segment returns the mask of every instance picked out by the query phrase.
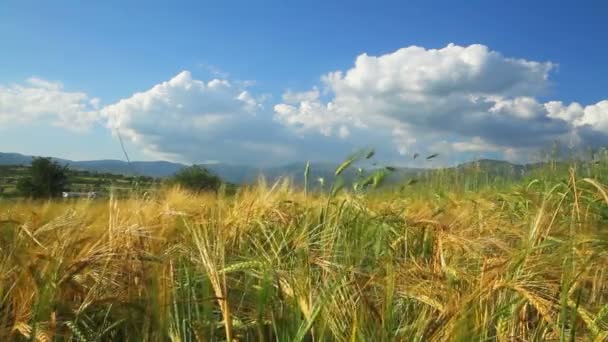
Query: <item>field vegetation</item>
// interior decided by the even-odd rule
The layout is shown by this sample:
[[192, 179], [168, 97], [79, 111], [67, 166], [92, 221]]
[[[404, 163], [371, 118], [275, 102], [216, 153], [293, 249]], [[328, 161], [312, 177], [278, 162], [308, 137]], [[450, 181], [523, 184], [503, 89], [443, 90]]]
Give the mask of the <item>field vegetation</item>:
[[[494, 178], [475, 165], [457, 170], [436, 170], [419, 179], [407, 179], [399, 186], [377, 188], [390, 168], [363, 175], [357, 183], [346, 186], [338, 181], [325, 192], [314, 191], [306, 167], [304, 187], [294, 187], [289, 180], [243, 187], [229, 194], [221, 187], [215, 192], [194, 192], [168, 186], [153, 194], [135, 193], [128, 198], [69, 201], [0, 200], [0, 340], [75, 341], [304, 341], [465, 341], [606, 340], [608, 336], [608, 191], [605, 187], [608, 161], [601, 156], [593, 160], [549, 163], [512, 181], [502, 176]], [[355, 167], [359, 156], [342, 164], [335, 173]]]
[[[91, 191], [106, 194], [113, 192], [117, 195], [124, 196], [131, 194], [135, 189], [150, 191], [156, 188], [160, 184], [160, 180], [151, 177], [139, 176], [129, 176], [118, 174], [94, 172], [82, 170], [66, 169], [66, 180], [67, 186], [66, 190], [74, 192], [89, 192]], [[31, 166], [27, 165], [0, 165], [0, 198], [14, 198], [23, 196], [18, 189], [19, 182], [31, 174]]]

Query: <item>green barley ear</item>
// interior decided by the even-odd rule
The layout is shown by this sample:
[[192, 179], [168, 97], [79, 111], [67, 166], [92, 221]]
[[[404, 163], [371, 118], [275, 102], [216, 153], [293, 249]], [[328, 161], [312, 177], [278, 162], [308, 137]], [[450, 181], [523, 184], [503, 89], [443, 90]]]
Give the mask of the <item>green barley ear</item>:
[[84, 332], [78, 326], [75, 322], [71, 321], [68, 321], [64, 323], [68, 328], [74, 335], [75, 336], [77, 341], [85, 341], [83, 342], [89, 341], [89, 340]]
[[351, 156], [341, 163], [335, 171], [335, 176], [338, 176], [344, 171], [354, 162], [356, 158], [353, 156]]
[[383, 170], [379, 170], [375, 172], [373, 176], [372, 183], [373, 187], [376, 188], [380, 186], [384, 181], [386, 177], [387, 173]]
[[352, 154], [345, 160], [341, 163], [335, 171], [335, 176], [339, 175], [357, 161], [361, 160], [364, 156], [367, 159], [371, 158], [374, 154], [374, 150], [371, 150], [364, 154], [365, 150], [360, 150]]
[[370, 149], [366, 155], [365, 158], [368, 159], [372, 158], [374, 156], [375, 152], [373, 149]]

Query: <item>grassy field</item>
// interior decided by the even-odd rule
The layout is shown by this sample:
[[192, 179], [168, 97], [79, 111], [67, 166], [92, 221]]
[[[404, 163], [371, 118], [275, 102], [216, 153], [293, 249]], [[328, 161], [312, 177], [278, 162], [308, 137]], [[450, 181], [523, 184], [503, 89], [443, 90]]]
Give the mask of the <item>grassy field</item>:
[[[124, 196], [135, 190], [152, 190], [160, 185], [161, 180], [149, 177], [133, 176], [129, 176], [107, 173], [101, 173], [71, 169], [67, 171], [69, 187], [68, 191], [79, 192], [85, 192], [94, 191], [103, 194], [108, 194], [113, 191], [116, 195]], [[20, 196], [16, 187], [18, 182], [21, 178], [29, 176], [30, 166], [12, 165], [0, 165], [0, 198], [12, 198]]]
[[0, 201], [0, 340], [77, 341], [193, 341], [234, 340], [257, 341], [467, 341], [606, 340], [608, 336], [608, 201], [601, 165], [591, 163], [570, 168], [552, 165], [517, 182], [493, 182], [486, 176], [475, 172], [447, 174], [439, 171], [419, 181], [380, 191], [342, 191], [328, 194], [306, 193], [285, 182], [242, 188], [235, 194], [193, 194], [174, 188], [150, 196], [132, 196], [126, 199], [33, 202], [24, 200]]

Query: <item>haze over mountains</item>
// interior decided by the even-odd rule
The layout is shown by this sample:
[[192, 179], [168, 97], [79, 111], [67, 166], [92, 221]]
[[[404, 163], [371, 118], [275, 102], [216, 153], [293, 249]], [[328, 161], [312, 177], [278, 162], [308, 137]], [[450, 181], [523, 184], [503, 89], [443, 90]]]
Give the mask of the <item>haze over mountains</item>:
[[[62, 164], [66, 164], [71, 168], [79, 170], [83, 170], [94, 171], [102, 173], [108, 173], [134, 175], [141, 175], [155, 177], [167, 177], [172, 175], [177, 171], [186, 166], [185, 164], [163, 161], [134, 161], [130, 163], [119, 160], [101, 160], [75, 161], [59, 158], [52, 158]], [[0, 165], [29, 165], [33, 157], [17, 153], [4, 153], [0, 152]], [[217, 169], [229, 174], [232, 167], [222, 167], [218, 165]], [[234, 167], [234, 169], [240, 169], [241, 167]]]
[[[103, 173], [109, 173], [129, 175], [138, 175], [156, 177], [169, 177], [182, 168], [188, 166], [184, 164], [164, 161], [134, 161], [130, 163], [119, 160], [103, 160], [75, 161], [58, 158], [52, 158], [60, 163], [64, 164], [75, 170], [84, 170]], [[220, 164], [207, 164], [201, 165], [218, 175], [224, 180], [236, 184], [243, 184], [255, 182], [262, 173], [269, 180], [274, 180], [286, 176], [301, 184], [305, 167], [305, 161], [281, 166], [261, 168], [244, 165]], [[503, 161], [485, 159], [461, 164], [455, 167], [469, 167], [474, 163], [483, 169], [494, 174], [517, 175], [530, 166], [510, 163]], [[338, 164], [328, 163], [311, 163], [310, 179], [316, 181], [319, 177], [329, 181], [333, 179], [335, 170]], [[0, 153], [0, 165], [28, 165], [34, 157], [17, 153]], [[389, 177], [396, 180], [405, 177], [413, 177], [419, 175], [427, 170], [422, 168], [410, 168], [396, 167]], [[344, 177], [348, 179], [356, 177], [358, 168], [354, 167], [344, 171]]]

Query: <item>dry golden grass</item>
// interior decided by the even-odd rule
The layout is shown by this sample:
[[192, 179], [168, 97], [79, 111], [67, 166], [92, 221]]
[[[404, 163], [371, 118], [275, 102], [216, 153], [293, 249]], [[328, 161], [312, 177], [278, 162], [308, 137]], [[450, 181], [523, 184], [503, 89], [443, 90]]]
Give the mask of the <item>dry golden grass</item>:
[[390, 193], [342, 193], [334, 197], [297, 191], [286, 182], [243, 189], [233, 196], [211, 194], [195, 195], [175, 188], [155, 196], [116, 200], [30, 202], [0, 202], [0, 340], [102, 340], [159, 341], [261, 340], [368, 341], [372, 340], [461, 341], [605, 340], [608, 336], [608, 236], [608, 199], [603, 185], [591, 179], [578, 179], [572, 174], [566, 182], [521, 184], [499, 192], [490, 189], [469, 193], [445, 191], [441, 196], [419, 196]]

